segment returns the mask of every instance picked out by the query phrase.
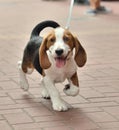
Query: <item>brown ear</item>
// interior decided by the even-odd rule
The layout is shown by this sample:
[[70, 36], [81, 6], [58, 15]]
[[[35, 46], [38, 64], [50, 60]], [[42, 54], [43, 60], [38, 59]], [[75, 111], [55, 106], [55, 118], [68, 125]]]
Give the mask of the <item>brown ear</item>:
[[47, 38], [45, 38], [41, 44], [39, 51], [39, 56], [40, 64], [43, 69], [48, 69], [51, 65], [51, 64], [47, 55], [46, 51], [48, 50], [47, 45]]
[[75, 36], [74, 40], [75, 52], [75, 57], [74, 57], [76, 62], [79, 67], [81, 67], [85, 65], [87, 58], [87, 57], [86, 53], [84, 49], [77, 38]]

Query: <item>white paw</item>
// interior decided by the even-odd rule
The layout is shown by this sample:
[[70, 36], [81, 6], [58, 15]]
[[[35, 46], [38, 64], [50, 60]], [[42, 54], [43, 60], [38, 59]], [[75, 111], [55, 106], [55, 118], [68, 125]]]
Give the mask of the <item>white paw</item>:
[[79, 87], [72, 85], [71, 87], [68, 83], [68, 86], [67, 84], [63, 90], [66, 95], [71, 96], [75, 96], [79, 94]]
[[46, 99], [50, 99], [50, 96], [48, 92], [45, 88], [43, 88], [41, 93], [42, 97]]
[[21, 68], [22, 61], [18, 61], [17, 64], [19, 69], [20, 68]]
[[67, 111], [70, 107], [71, 109], [71, 105], [70, 105], [63, 100], [61, 99], [59, 100], [58, 100], [54, 102], [53, 103], [53, 109], [57, 111]]
[[28, 82], [22, 81], [20, 81], [20, 85], [21, 87], [24, 91], [28, 91], [29, 87], [29, 86]]

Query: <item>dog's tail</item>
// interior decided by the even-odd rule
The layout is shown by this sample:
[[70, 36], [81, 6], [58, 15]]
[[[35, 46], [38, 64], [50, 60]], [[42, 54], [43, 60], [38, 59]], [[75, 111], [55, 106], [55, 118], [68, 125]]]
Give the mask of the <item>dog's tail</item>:
[[30, 39], [34, 37], [35, 36], [39, 36], [40, 32], [45, 28], [47, 27], [51, 27], [56, 28], [60, 26], [57, 22], [50, 20], [46, 21], [44, 21], [36, 25], [32, 31]]

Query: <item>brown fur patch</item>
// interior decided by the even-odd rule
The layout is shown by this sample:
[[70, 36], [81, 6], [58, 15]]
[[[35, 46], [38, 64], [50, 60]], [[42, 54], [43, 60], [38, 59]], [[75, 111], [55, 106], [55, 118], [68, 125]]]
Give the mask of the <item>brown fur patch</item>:
[[78, 66], [80, 67], [84, 66], [87, 60], [87, 55], [85, 50], [77, 38], [75, 36], [74, 40], [75, 50], [75, 60]]
[[71, 80], [74, 85], [79, 86], [78, 77], [77, 78], [77, 73], [75, 73], [71, 78]]
[[46, 53], [46, 52], [50, 47], [50, 46], [54, 45], [54, 44], [56, 40], [56, 39], [54, 31], [53, 31], [49, 33], [44, 39], [39, 50], [39, 54], [40, 58], [39, 61], [40, 59], [40, 64], [43, 69], [48, 69], [51, 65], [51, 64]]
[[74, 42], [73, 38], [74, 39], [72, 34], [67, 30], [65, 30], [63, 38], [63, 40], [65, 43], [66, 44], [70, 47], [70, 48], [72, 51], [74, 47], [73, 40]]
[[39, 58], [40, 64], [43, 70], [44, 69], [48, 69], [51, 65], [50, 61], [49, 60], [46, 52], [49, 48], [51, 46], [50, 43], [48, 45], [48, 37], [51, 35], [49, 34], [48, 36], [44, 38], [39, 50]]
[[50, 46], [54, 45], [54, 44], [56, 40], [55, 33], [53, 32], [49, 34], [46, 39], [47, 39], [47, 43], [46, 44], [47, 50], [48, 48], [49, 50]]
[[33, 64], [29, 61], [25, 61], [25, 59], [22, 64], [22, 69], [24, 73], [27, 73], [27, 68], [31, 68], [34, 69], [34, 68]]

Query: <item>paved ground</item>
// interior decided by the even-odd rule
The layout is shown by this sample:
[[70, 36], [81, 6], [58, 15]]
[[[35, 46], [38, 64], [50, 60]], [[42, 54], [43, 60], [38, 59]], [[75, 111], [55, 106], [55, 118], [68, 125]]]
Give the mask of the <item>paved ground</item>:
[[[78, 73], [80, 82], [80, 94], [76, 97], [71, 97], [65, 96], [62, 91], [63, 87], [63, 84], [58, 84], [57, 86], [63, 98], [75, 108], [66, 112], [56, 112], [52, 110], [50, 101], [45, 100], [41, 98], [40, 91], [40, 75], [36, 72], [29, 76], [28, 75], [28, 79], [30, 84], [30, 88], [28, 92], [24, 92], [24, 91], [20, 89], [19, 81], [19, 77], [17, 67], [17, 61], [21, 59], [24, 46], [25, 46], [29, 38], [31, 30], [35, 25], [41, 21], [48, 19], [52, 19], [57, 21], [63, 26], [65, 26], [69, 5], [69, 1], [54, 1], [32, 0], [0, 0], [0, 130], [119, 130], [119, 8], [119, 2], [102, 2], [103, 5], [109, 7], [114, 11], [108, 15], [99, 15], [95, 17], [87, 16], [83, 14], [89, 6], [77, 5], [74, 6], [72, 21], [70, 30], [75, 33], [86, 50], [88, 55], [88, 60], [86, 66], [83, 68], [78, 69]], [[44, 31], [44, 35], [45, 33], [48, 31]]]

